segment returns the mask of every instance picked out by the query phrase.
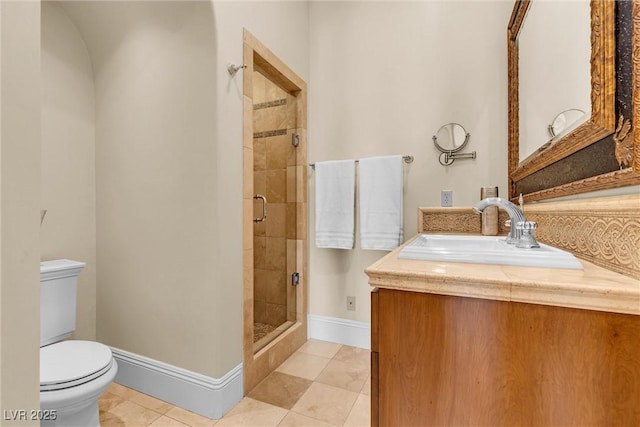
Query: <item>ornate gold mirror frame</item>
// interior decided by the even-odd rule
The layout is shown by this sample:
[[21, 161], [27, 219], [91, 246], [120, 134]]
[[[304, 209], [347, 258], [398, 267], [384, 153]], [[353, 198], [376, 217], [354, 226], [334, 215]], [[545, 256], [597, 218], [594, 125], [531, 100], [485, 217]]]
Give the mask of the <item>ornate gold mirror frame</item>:
[[[527, 201], [540, 200], [598, 190], [640, 184], [640, 132], [633, 132], [633, 129], [640, 129], [640, 88], [637, 65], [640, 61], [640, 8], [638, 0], [634, 0], [630, 16], [616, 18], [616, 2], [612, 0], [591, 0], [591, 99], [592, 109], [590, 119], [562, 138], [551, 143], [548, 147], [519, 163], [519, 102], [518, 37], [532, 0], [516, 0], [508, 27], [508, 89], [509, 103], [508, 156], [509, 192], [512, 199], [523, 193]], [[616, 19], [622, 19], [626, 27], [632, 31], [632, 72], [623, 83], [632, 88], [633, 106], [625, 118], [621, 107], [616, 118], [617, 104], [616, 82], [621, 80], [616, 75]], [[602, 152], [606, 152], [612, 166], [605, 174], [595, 168], [584, 167], [600, 161]], [[571, 180], [574, 173], [579, 179]]]

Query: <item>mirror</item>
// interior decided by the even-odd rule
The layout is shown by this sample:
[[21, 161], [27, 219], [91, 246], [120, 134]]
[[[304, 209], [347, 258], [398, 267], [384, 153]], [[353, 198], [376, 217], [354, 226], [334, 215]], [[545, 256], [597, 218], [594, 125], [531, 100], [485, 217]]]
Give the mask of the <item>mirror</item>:
[[588, 119], [588, 117], [584, 111], [580, 109], [569, 109], [559, 113], [547, 127], [548, 132], [551, 138], [561, 136], [573, 129]]
[[[590, 5], [589, 18], [590, 37], [588, 74], [591, 80], [587, 90], [590, 102], [587, 108], [578, 103], [554, 107], [554, 111], [545, 113], [536, 129], [540, 136], [528, 137], [521, 128], [537, 112], [520, 108], [530, 102], [531, 90], [543, 90], [539, 83], [528, 89], [522, 89], [523, 80], [530, 74], [519, 67], [528, 67], [528, 53], [520, 51], [521, 33], [526, 46], [530, 9], [564, 3], [572, 5], [577, 2], [545, 2], [541, 0], [516, 0], [508, 26], [509, 125], [508, 144], [509, 197], [515, 200], [518, 194], [523, 193], [527, 201], [539, 200], [640, 183], [640, 132], [633, 132], [633, 128], [640, 128], [640, 102], [633, 102], [634, 98], [640, 98], [633, 83], [640, 73], [640, 30], [633, 28], [633, 22], [640, 22], [640, 7], [635, 2], [613, 1], [580, 1]], [[560, 111], [576, 108], [586, 110], [586, 116], [550, 140], [546, 128], [550, 119]], [[533, 46], [543, 53], [553, 49], [558, 40], [554, 39], [550, 45]], [[570, 24], [566, 16], [560, 19], [559, 25], [573, 28], [575, 24]], [[573, 54], [574, 45], [559, 49]], [[544, 57], [533, 62], [552, 61]], [[557, 70], [553, 66], [550, 76], [555, 76]], [[544, 105], [545, 99], [551, 103], [549, 95], [542, 97]], [[585, 64], [583, 60], [575, 59], [571, 61]], [[525, 143], [532, 154], [526, 154]]]
[[438, 159], [439, 163], [444, 166], [450, 166], [457, 159], [467, 158], [476, 159], [476, 152], [474, 151], [470, 153], [457, 153], [467, 145], [470, 135], [460, 124], [454, 123], [449, 123], [442, 126], [432, 138], [435, 146], [441, 153]]
[[456, 123], [449, 123], [442, 126], [433, 137], [434, 145], [442, 152], [456, 152], [464, 148], [467, 144], [469, 135], [462, 126]]
[[[519, 162], [523, 161], [549, 141], [548, 126], [552, 118], [562, 111], [574, 108], [591, 112], [590, 83], [590, 12], [589, 1], [560, 2], [537, 1], [530, 4], [526, 17], [526, 24], [521, 27], [517, 40], [519, 49], [519, 114]], [[588, 120], [590, 113], [584, 117], [580, 116], [574, 119]], [[565, 127], [569, 127], [570, 123], [565, 123]], [[574, 116], [564, 116], [568, 119]]]

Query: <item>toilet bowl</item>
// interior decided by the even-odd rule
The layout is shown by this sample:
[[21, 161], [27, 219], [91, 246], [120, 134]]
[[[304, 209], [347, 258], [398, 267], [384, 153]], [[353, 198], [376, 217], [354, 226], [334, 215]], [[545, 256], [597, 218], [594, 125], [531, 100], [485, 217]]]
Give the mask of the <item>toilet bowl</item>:
[[41, 306], [40, 393], [41, 426], [65, 426], [100, 427], [99, 417], [98, 398], [114, 380], [118, 367], [109, 347], [100, 343], [80, 340], [66, 340], [75, 328], [75, 319], [77, 279], [85, 263], [67, 260], [41, 262]]
[[113, 358], [109, 347], [99, 343], [87, 341], [64, 341], [41, 348], [40, 353], [40, 402], [43, 418], [41, 426], [99, 426], [99, 420], [98, 399], [114, 379], [117, 372], [117, 363]]

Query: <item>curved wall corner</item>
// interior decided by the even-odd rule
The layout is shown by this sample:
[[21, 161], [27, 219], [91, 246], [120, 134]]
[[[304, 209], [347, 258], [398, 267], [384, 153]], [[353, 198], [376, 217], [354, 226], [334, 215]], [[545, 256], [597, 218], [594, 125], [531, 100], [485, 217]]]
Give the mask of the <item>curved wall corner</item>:
[[41, 7], [42, 143], [42, 173], [41, 177], [42, 209], [48, 210], [40, 229], [41, 259], [48, 260], [66, 258], [85, 262], [86, 266], [79, 278], [76, 329], [74, 339], [96, 340], [96, 221], [94, 88], [92, 66], [86, 46], [80, 33], [63, 9], [54, 2], [43, 2]]

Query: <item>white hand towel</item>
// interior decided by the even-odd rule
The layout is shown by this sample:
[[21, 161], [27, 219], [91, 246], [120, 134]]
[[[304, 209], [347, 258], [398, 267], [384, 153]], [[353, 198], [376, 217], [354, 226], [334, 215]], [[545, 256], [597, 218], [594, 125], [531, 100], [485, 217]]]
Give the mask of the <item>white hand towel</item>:
[[391, 156], [367, 158], [359, 160], [359, 185], [361, 249], [382, 250], [392, 251], [403, 242], [403, 175], [402, 156]]
[[316, 162], [315, 167], [315, 205], [316, 219], [315, 240], [317, 248], [354, 249], [355, 235], [355, 161], [351, 160], [340, 161]]

